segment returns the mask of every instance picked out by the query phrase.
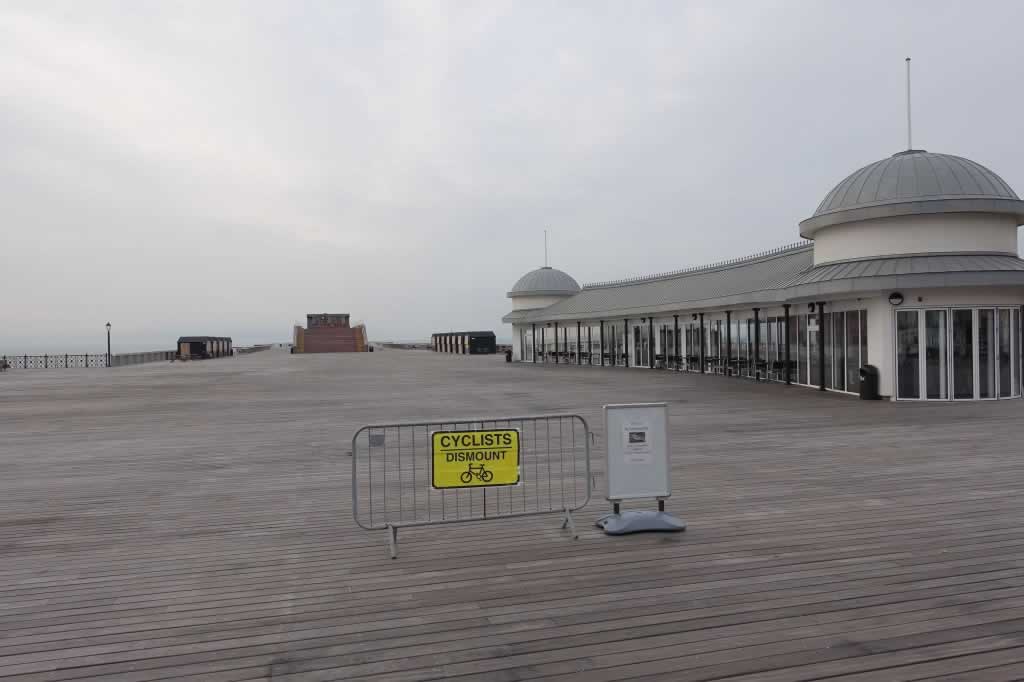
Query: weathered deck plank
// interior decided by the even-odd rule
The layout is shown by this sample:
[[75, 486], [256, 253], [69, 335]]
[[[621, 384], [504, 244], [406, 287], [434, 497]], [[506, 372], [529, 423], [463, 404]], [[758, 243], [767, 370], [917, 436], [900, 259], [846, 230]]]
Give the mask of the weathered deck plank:
[[[762, 682], [830, 677], [843, 680], [1018, 679], [1024, 674], [1024, 495], [1024, 462], [1019, 455], [1024, 409], [1021, 401], [948, 405], [868, 403], [802, 389], [656, 371], [506, 365], [499, 359], [388, 351], [360, 355], [294, 356], [272, 352], [199, 364], [5, 374], [0, 384], [0, 680], [318, 680], [731, 679]], [[589, 525], [605, 508], [598, 496], [579, 518], [581, 540], [570, 542], [554, 516], [402, 531], [400, 561], [388, 561], [383, 534], [356, 530], [350, 515], [349, 437], [361, 423], [496, 414], [579, 412], [598, 430], [602, 403], [669, 400], [676, 495], [668, 504], [691, 524], [685, 535], [607, 538]]]

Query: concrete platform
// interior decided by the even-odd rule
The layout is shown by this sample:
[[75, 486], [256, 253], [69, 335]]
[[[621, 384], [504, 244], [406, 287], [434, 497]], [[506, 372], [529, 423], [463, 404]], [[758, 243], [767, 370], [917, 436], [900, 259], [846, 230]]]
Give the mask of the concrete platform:
[[[893, 404], [728, 378], [643, 370], [507, 365], [502, 358], [388, 350], [369, 354], [292, 356], [276, 350], [230, 359], [109, 369], [7, 372], [0, 379], [0, 680], [427, 680], [811, 680], [1007, 680], [1024, 678], [1024, 403]], [[484, 414], [580, 412], [599, 430], [602, 403], [668, 401], [677, 493], [666, 506], [689, 524], [686, 533], [607, 537], [592, 522], [609, 511], [600, 496], [576, 518], [581, 539], [568, 542], [555, 516], [402, 531], [402, 558], [388, 559], [385, 534], [359, 531], [351, 521], [348, 440], [361, 423]]]

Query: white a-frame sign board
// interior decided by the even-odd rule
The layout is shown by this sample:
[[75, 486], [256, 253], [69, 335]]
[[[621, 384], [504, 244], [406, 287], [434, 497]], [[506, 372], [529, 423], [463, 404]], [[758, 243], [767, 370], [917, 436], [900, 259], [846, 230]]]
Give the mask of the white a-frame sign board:
[[607, 500], [614, 501], [647, 498], [665, 499], [671, 495], [671, 487], [666, 403], [643, 403], [639, 404], [605, 405], [604, 409], [607, 449]]

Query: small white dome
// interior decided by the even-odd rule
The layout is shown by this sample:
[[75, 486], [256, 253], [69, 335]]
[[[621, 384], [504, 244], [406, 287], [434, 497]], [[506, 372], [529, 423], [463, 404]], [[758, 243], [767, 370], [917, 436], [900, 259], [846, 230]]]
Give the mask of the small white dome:
[[526, 296], [567, 296], [575, 294], [580, 291], [580, 286], [571, 276], [560, 270], [545, 266], [527, 273], [518, 280], [507, 295], [511, 298]]

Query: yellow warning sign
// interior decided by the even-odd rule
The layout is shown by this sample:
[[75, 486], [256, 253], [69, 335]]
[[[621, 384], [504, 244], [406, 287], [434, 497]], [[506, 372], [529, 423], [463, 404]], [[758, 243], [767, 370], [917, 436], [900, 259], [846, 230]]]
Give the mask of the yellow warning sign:
[[514, 429], [473, 431], [438, 431], [432, 433], [432, 486], [439, 489], [513, 485], [519, 484], [520, 476], [520, 450], [519, 431]]

